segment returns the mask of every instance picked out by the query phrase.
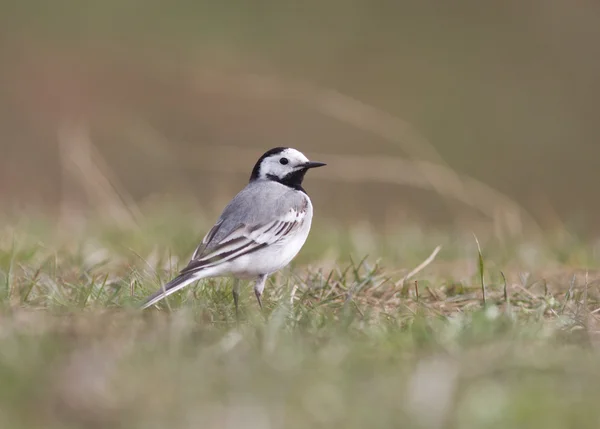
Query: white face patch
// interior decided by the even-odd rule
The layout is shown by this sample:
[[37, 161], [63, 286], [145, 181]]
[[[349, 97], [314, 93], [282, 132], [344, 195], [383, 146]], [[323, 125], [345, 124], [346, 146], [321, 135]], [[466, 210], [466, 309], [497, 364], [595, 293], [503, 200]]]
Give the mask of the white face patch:
[[259, 177], [264, 179], [271, 175], [281, 179], [290, 173], [301, 168], [304, 163], [309, 162], [307, 157], [300, 152], [292, 148], [288, 148], [281, 152], [270, 156], [264, 159], [261, 163], [259, 173]]

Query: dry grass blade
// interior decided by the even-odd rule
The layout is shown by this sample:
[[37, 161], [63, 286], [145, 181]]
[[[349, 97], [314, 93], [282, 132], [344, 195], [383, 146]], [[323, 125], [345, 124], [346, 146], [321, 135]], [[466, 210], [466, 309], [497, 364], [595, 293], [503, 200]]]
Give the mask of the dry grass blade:
[[419, 293], [418, 282], [416, 279], [414, 283], [415, 289], [415, 296], [416, 302], [419, 302]]
[[70, 205], [68, 190], [76, 183], [84, 188], [90, 202], [94, 204], [96, 209], [109, 215], [115, 222], [123, 228], [137, 228], [141, 215], [134, 201], [111, 171], [95, 148], [90, 138], [89, 131], [86, 126], [80, 123], [64, 123], [57, 134], [60, 145], [60, 153], [63, 172], [63, 197], [62, 206], [63, 216], [69, 216], [73, 209]]
[[292, 289], [290, 296], [290, 305], [293, 305], [296, 293], [298, 289], [298, 285], [296, 284], [295, 284]]
[[434, 261], [435, 258], [441, 249], [441, 245], [438, 245], [430, 255], [427, 259], [426, 259], [414, 269], [405, 276], [399, 283], [401, 284], [408, 280], [421, 271]]
[[[424, 261], [411, 271], [407, 274], [400, 280], [396, 282], [393, 288], [386, 294], [384, 294], [383, 299], [388, 299], [395, 294], [398, 288], [404, 288], [406, 281], [408, 280], [431, 264], [441, 249], [441, 246], [437, 246], [431, 254]], [[371, 289], [373, 290], [385, 283], [382, 284]], [[402, 294], [404, 295], [404, 291]]]
[[509, 300], [507, 286], [507, 281], [505, 275], [503, 271], [500, 271], [500, 273], [503, 279], [503, 297], [506, 304], [510, 304]]

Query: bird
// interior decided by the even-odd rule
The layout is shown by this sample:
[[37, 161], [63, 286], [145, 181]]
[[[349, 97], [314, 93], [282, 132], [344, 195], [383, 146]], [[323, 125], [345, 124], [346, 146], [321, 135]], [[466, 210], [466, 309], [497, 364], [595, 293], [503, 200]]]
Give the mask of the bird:
[[275, 147], [265, 152], [258, 160], [252, 170], [248, 184], [229, 202], [214, 225], [208, 232], [194, 252], [188, 264], [176, 276], [143, 302], [141, 309], [149, 308], [173, 293], [198, 280], [215, 277], [234, 277], [232, 292], [237, 317], [241, 280], [254, 280], [254, 291], [259, 307], [263, 309], [261, 298], [268, 276], [287, 266], [303, 247], [310, 231], [313, 214], [312, 202], [302, 185], [305, 175], [309, 169], [325, 166], [322, 162], [311, 161], [298, 150], [288, 147]]

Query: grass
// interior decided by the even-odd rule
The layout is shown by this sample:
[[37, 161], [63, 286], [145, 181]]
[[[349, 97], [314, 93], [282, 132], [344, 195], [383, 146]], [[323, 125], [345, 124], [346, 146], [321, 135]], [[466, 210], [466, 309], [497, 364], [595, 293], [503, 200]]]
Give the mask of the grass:
[[[482, 233], [451, 233], [408, 227], [384, 234], [362, 229], [345, 230], [333, 223], [317, 223], [305, 248], [292, 267], [271, 277], [264, 294], [265, 312], [261, 314], [249, 286], [242, 291], [240, 324], [235, 321], [230, 279], [214, 279], [186, 289], [149, 311], [139, 312], [136, 305], [182, 267], [207, 225], [181, 211], [147, 217], [139, 228], [123, 231], [101, 222], [90, 223], [81, 231], [61, 230], [41, 219], [6, 220], [0, 235], [0, 428], [77, 428], [81, 427], [142, 428], [303, 428], [308, 427], [507, 428], [596, 428], [599, 423], [600, 373], [598, 343], [599, 274], [600, 259], [593, 245], [563, 234], [535, 241], [507, 242]], [[436, 257], [408, 280], [406, 275], [424, 261], [439, 244], [443, 247]], [[484, 307], [482, 291], [484, 278], [486, 299]]]

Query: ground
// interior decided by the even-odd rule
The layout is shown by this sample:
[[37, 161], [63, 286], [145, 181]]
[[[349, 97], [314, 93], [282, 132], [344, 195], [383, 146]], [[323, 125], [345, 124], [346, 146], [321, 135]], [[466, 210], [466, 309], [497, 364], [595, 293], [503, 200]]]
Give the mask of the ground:
[[0, 240], [0, 426], [4, 428], [71, 428], [86, 427], [161, 428], [304, 428], [308, 427], [381, 428], [393, 427], [436, 428], [597, 428], [600, 420], [597, 398], [600, 393], [600, 372], [598, 364], [598, 247], [563, 233], [533, 239], [522, 237], [504, 238], [481, 234], [476, 239], [471, 232], [443, 232], [408, 226], [384, 233], [337, 227], [325, 221], [317, 222], [307, 244], [292, 266], [269, 279], [264, 296], [265, 312], [261, 313], [249, 286], [242, 291], [240, 320], [236, 322], [229, 279], [209, 280], [187, 288], [145, 312], [135, 307], [183, 266], [209, 224], [177, 211], [150, 216], [148, 211], [139, 226], [124, 231], [106, 222], [89, 222], [78, 231], [56, 228], [51, 221], [38, 218], [4, 219]]

